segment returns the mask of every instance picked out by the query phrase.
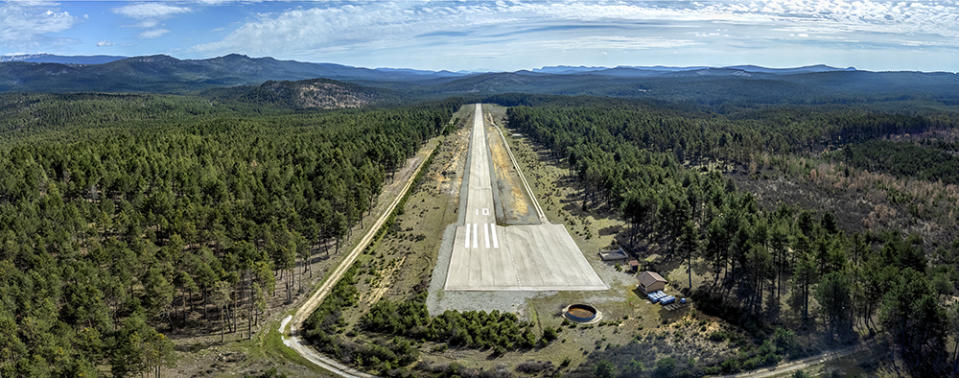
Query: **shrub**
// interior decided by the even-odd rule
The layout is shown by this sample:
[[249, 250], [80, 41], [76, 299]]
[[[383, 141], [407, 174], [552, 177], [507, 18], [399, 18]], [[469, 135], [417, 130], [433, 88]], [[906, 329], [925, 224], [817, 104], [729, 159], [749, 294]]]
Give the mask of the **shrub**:
[[543, 330], [543, 334], [542, 338], [547, 342], [551, 342], [557, 338], [557, 329], [549, 327], [548, 327]]
[[729, 374], [739, 372], [741, 368], [739, 360], [735, 358], [730, 358], [722, 362], [720, 366], [723, 373]]
[[674, 372], [676, 367], [676, 359], [669, 357], [657, 361], [656, 366], [652, 374], [654, 378], [655, 377], [670, 377], [674, 376]]
[[615, 368], [612, 363], [606, 360], [601, 360], [596, 366], [594, 372], [596, 377], [603, 378], [611, 378], [616, 376]]
[[535, 361], [529, 360], [524, 362], [517, 365], [516, 370], [522, 373], [529, 374], [536, 374], [553, 369], [553, 364], [549, 361]]
[[645, 367], [643, 363], [635, 359], [631, 359], [622, 373], [621, 376], [628, 376], [630, 377], [641, 376], [644, 371]]
[[774, 331], [773, 341], [777, 348], [784, 354], [794, 357], [799, 353], [799, 346], [797, 342], [795, 334], [793, 331], [780, 327], [779, 327]]

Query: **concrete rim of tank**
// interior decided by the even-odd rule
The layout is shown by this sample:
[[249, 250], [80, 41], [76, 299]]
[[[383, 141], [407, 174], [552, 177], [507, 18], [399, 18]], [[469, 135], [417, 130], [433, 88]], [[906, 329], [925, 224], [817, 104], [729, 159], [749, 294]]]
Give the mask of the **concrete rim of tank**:
[[[591, 324], [596, 323], [600, 321], [602, 317], [602, 313], [592, 305], [579, 303], [580, 304], [573, 304], [569, 305], [564, 308], [562, 313], [564, 318], [576, 323], [581, 324]], [[584, 318], [574, 315], [569, 312], [571, 308], [581, 308], [585, 310], [593, 312], [595, 314], [590, 318]]]

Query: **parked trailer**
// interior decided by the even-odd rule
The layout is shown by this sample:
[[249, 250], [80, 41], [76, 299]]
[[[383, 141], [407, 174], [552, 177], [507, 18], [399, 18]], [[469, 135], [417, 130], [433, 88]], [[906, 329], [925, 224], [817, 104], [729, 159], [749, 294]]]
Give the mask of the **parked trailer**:
[[667, 297], [667, 295], [662, 291], [658, 291], [650, 293], [647, 296], [649, 300], [653, 303], [657, 303], [663, 298]]

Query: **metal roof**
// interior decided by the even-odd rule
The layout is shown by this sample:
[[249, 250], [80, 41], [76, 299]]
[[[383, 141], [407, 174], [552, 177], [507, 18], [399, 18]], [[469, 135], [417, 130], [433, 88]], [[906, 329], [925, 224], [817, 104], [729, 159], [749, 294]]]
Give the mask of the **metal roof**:
[[657, 282], [665, 282], [663, 283], [669, 282], [662, 277], [662, 276], [655, 272], [649, 271], [645, 271], [640, 274], [638, 278], [641, 284], [645, 287]]

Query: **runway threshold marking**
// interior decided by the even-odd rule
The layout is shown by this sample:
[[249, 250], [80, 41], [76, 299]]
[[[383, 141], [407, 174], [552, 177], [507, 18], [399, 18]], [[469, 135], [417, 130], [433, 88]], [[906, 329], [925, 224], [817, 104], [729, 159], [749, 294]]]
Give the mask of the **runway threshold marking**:
[[469, 224], [466, 224], [466, 231], [465, 244], [465, 248], [469, 248], [470, 246], [470, 229]]
[[478, 248], [478, 224], [473, 224], [473, 236], [472, 247], [474, 248]]
[[484, 223], [484, 230], [486, 238], [485, 239], [485, 246], [486, 248], [490, 248], [490, 234], [489, 225], [488, 223]]
[[[471, 248], [479, 248], [479, 235], [478, 224], [471, 224], [467, 223], [465, 226], [465, 230], [464, 247], [468, 249]], [[488, 248], [499, 249], [499, 243], [495, 223], [484, 223], [484, 230], [485, 238], [484, 240], [485, 248], [490, 249]]]

